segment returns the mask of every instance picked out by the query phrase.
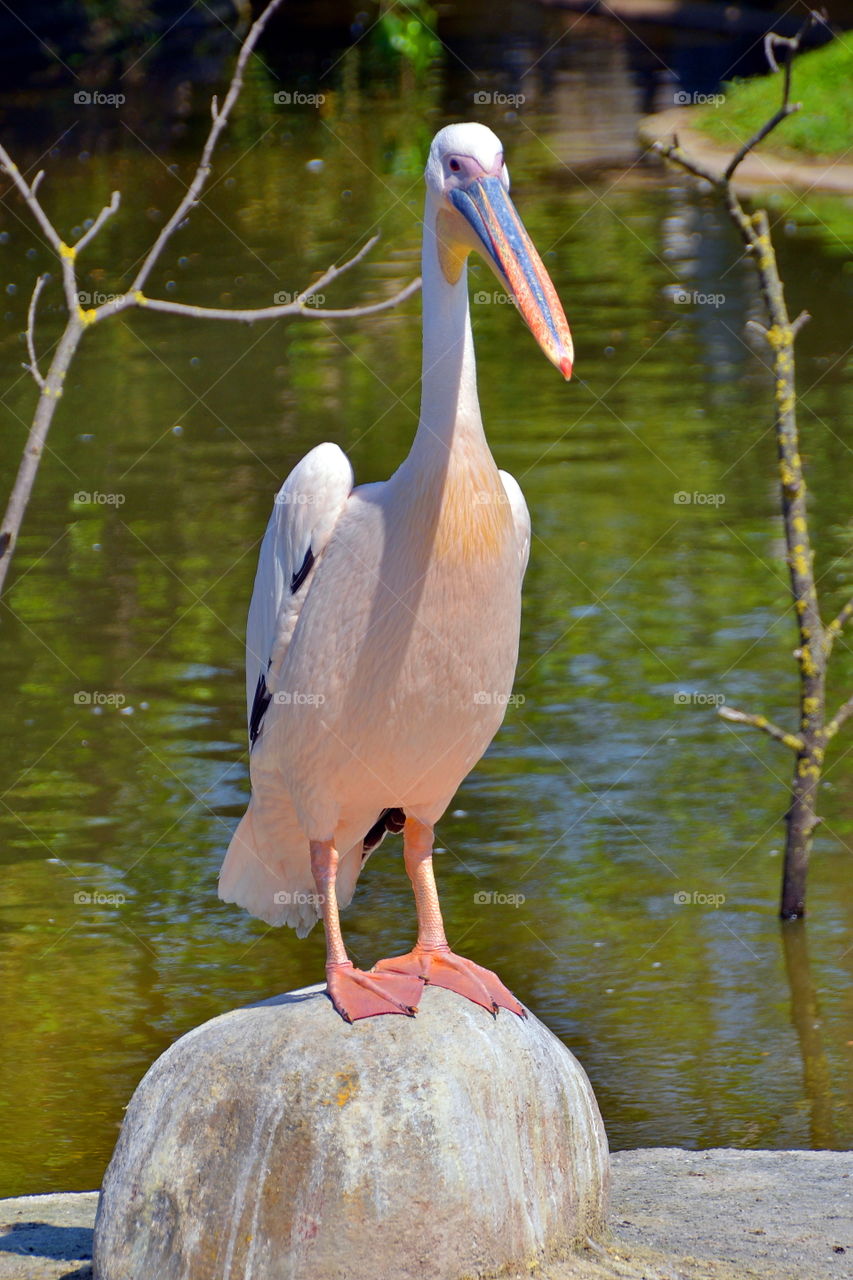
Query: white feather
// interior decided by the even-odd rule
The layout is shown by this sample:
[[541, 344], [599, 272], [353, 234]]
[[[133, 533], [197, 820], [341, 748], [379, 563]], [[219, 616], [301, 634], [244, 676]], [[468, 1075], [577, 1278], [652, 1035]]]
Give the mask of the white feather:
[[[246, 669], [247, 717], [251, 717], [259, 676], [264, 674], [269, 692], [275, 693], [275, 680], [309, 589], [314, 570], [353, 487], [354, 477], [350, 462], [337, 444], [326, 442], [315, 447], [293, 469], [277, 493], [261, 548], [247, 624]], [[314, 564], [305, 582], [295, 594], [289, 586], [303, 564], [309, 548], [313, 554]]]
[[528, 564], [531, 538], [531, 522], [528, 508], [521, 489], [518, 483], [510, 473], [500, 470], [499, 474], [511, 509], [518, 542], [520, 570], [520, 576], [523, 577]]

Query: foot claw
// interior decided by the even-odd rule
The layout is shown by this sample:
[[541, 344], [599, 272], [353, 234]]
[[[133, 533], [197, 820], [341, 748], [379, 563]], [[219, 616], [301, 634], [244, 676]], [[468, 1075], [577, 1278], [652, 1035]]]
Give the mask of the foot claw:
[[522, 1018], [526, 1018], [526, 1011], [494, 973], [470, 960], [455, 954], [449, 948], [430, 950], [416, 947], [409, 954], [379, 961], [372, 971], [382, 975], [403, 974], [415, 976], [430, 985], [440, 986], [455, 992], [478, 1004], [496, 1017], [499, 1008], [508, 1009]]
[[423, 987], [421, 981], [410, 976], [391, 972], [380, 974], [368, 973], [355, 968], [351, 963], [326, 965], [327, 991], [334, 1007], [343, 1019], [350, 1023], [363, 1018], [385, 1014], [400, 1014], [411, 1017], [415, 1015]]

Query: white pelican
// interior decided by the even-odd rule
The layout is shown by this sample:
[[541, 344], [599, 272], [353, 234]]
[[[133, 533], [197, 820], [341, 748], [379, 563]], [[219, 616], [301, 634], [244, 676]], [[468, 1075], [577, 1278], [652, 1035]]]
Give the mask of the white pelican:
[[[521, 1005], [493, 973], [452, 952], [445, 937], [432, 866], [433, 828], [501, 725], [517, 662], [522, 579], [528, 558], [531, 521], [518, 483], [491, 458], [478, 406], [467, 284], [467, 255], [479, 251], [510, 293], [545, 354], [569, 379], [574, 359], [569, 328], [553, 285], [508, 196], [509, 179], [499, 138], [485, 126], [471, 122], [442, 128], [429, 149], [423, 229], [423, 358], [420, 420], [410, 453], [390, 480], [356, 487], [346, 455], [333, 443], [319, 444], [293, 469], [277, 495], [259, 557], [247, 628], [247, 685], [252, 799], [230, 843], [219, 881], [220, 896], [274, 925], [289, 924], [303, 937], [321, 915], [325, 926], [327, 990], [336, 1009], [348, 1021], [381, 1013], [414, 1013], [425, 982], [449, 988], [497, 1013], [499, 1006], [525, 1016]], [[403, 830], [404, 862], [415, 893], [418, 941], [409, 954], [381, 961], [368, 973], [352, 966], [343, 943], [338, 909], [350, 903], [361, 868], [387, 832]]]

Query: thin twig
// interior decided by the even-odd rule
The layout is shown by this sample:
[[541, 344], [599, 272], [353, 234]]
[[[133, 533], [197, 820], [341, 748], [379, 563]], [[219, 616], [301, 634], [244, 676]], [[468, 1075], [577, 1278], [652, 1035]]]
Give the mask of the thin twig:
[[250, 324], [262, 320], [297, 316], [333, 319], [369, 316], [395, 307], [418, 290], [421, 284], [421, 278], [417, 278], [392, 297], [375, 303], [350, 308], [328, 309], [303, 305], [297, 302], [253, 309], [232, 309], [212, 308], [160, 299], [153, 299], [141, 295], [133, 301], [143, 309], [198, 318], [241, 322]]
[[32, 375], [38, 386], [43, 389], [45, 385], [44, 379], [39, 370], [34, 338], [36, 311], [38, 300], [42, 290], [47, 280], [47, 275], [40, 275], [36, 281], [29, 305], [26, 335], [27, 345], [30, 363], [24, 366]]
[[41, 387], [38, 402], [0, 529], [0, 592], [3, 587], [38, 470], [55, 409], [62, 395], [65, 378], [85, 327], [76, 312], [69, 312], [65, 328], [53, 355], [47, 374]]
[[807, 310], [802, 310], [792, 323], [791, 326], [792, 336], [795, 338], [804, 326], [807, 323], [812, 319], [811, 315]]
[[654, 143], [651, 150], [715, 187], [719, 187], [723, 181], [720, 175], [715, 173], [698, 162], [689, 157], [684, 153], [675, 137], [672, 144], [667, 144], [659, 140]]
[[109, 217], [118, 210], [121, 198], [119, 191], [113, 191], [109, 204], [103, 208], [94, 221], [91, 227], [78, 240], [73, 247], [75, 254], [79, 254], [96, 235]]
[[0, 143], [0, 168], [7, 173], [32, 213], [54, 250], [60, 255], [64, 246], [59, 234], [44, 211], [36, 196], [36, 191], [44, 172], [39, 173], [32, 184], [28, 183], [4, 147]]
[[724, 174], [725, 182], [730, 182], [740, 164], [753, 149], [786, 118], [801, 109], [801, 103], [790, 104], [791, 74], [793, 59], [800, 50], [802, 40], [809, 30], [820, 21], [827, 22], [824, 14], [812, 11], [808, 15], [797, 33], [792, 37], [784, 37], [770, 31], [765, 38], [765, 54], [773, 72], [777, 72], [780, 68], [775, 56], [775, 47], [782, 47], [788, 51], [783, 67], [783, 88], [781, 105], [773, 116], [753, 134], [751, 138], [740, 148], [727, 167]]
[[786, 103], [741, 147], [727, 167], [724, 173], [725, 181], [730, 181], [736, 170], [749, 153], [785, 119], [800, 110], [801, 106], [799, 103], [790, 105]]
[[242, 88], [244, 69], [269, 19], [280, 6], [283, 0], [271, 0], [270, 4], [254, 21], [241, 48], [234, 71], [223, 105], [220, 109], [214, 97], [211, 106], [212, 123], [203, 150], [202, 155], [190, 185], [173, 213], [161, 230], [155, 242], [144, 259], [130, 289], [131, 293], [141, 291], [162, 250], [176, 228], [197, 204], [210, 172], [212, 154]]
[[845, 722], [853, 713], [853, 695], [846, 702], [842, 704], [830, 721], [826, 725], [823, 731], [823, 737], [826, 742], [834, 736]]
[[349, 308], [329, 309], [308, 305], [307, 301], [362, 261], [379, 240], [379, 234], [374, 234], [353, 256], [342, 263], [330, 266], [313, 282], [295, 295], [292, 302], [260, 308], [237, 309], [231, 308], [215, 308], [164, 299], [151, 298], [140, 291], [123, 295], [102, 304], [94, 310], [85, 313], [87, 324], [97, 323], [113, 315], [134, 307], [197, 318], [240, 322], [250, 324], [262, 320], [299, 316], [331, 319], [367, 316], [393, 308], [405, 300], [421, 287], [421, 279], [417, 277], [391, 297], [376, 303]]
[[833, 641], [839, 635], [846, 624], [853, 616], [853, 597], [844, 606], [836, 617], [826, 628], [826, 641], [827, 651], [831, 646]]
[[762, 715], [751, 714], [732, 707], [723, 706], [718, 708], [718, 714], [721, 718], [734, 723], [746, 725], [760, 729], [776, 740], [781, 742], [795, 752], [800, 752], [804, 747], [803, 739], [795, 734], [788, 733]]
[[0, 143], [0, 168], [8, 174], [38, 223], [58, 257], [60, 262], [67, 307], [70, 313], [77, 309], [77, 289], [74, 265], [76, 250], [64, 242], [42, 207], [35, 193], [43, 177], [43, 170], [38, 173], [32, 183], [28, 183], [4, 147]]
[[376, 233], [349, 259], [339, 266], [333, 265], [328, 268], [308, 287], [300, 293], [295, 301], [300, 304], [309, 296], [325, 288], [342, 274], [357, 265], [370, 251], [379, 240], [379, 234]]

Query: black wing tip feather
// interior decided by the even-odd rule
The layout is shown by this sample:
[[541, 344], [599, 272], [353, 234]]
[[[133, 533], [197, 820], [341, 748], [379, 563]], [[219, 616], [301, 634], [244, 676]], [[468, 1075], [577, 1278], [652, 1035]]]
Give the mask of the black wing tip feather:
[[307, 550], [301, 566], [292, 576], [290, 586], [291, 594], [296, 594], [305, 581], [313, 566], [315, 559], [311, 545]]
[[[249, 719], [249, 732], [250, 746], [253, 746], [261, 731], [262, 722], [272, 697], [265, 680], [265, 675], [262, 671], [258, 679]], [[296, 594], [305, 582], [315, 562], [315, 557], [312, 549], [309, 545], [300, 567], [291, 577], [290, 588], [291, 594]]]
[[254, 696], [249, 723], [249, 732], [250, 746], [254, 744], [260, 733], [262, 722], [272, 696], [266, 685], [265, 677], [262, 671], [259, 677]]

